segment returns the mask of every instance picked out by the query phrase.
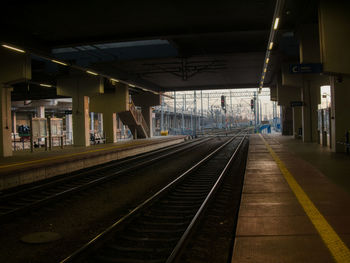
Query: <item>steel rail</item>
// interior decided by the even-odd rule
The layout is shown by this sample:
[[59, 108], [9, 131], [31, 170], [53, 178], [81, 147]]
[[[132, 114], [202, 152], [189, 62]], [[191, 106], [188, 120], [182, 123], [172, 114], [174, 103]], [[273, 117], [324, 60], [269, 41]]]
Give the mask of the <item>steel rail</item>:
[[200, 161], [184, 172], [174, 180], [157, 192], [130, 211], [130, 212], [119, 219], [114, 223], [82, 247], [66, 258], [61, 261], [61, 263], [67, 263], [79, 259], [84, 253], [88, 253], [95, 248], [97, 248], [101, 242], [109, 237], [109, 235], [116, 231], [119, 226], [124, 222], [128, 220], [147, 207], [153, 202], [158, 199], [161, 195], [165, 193], [182, 181], [186, 176], [190, 174], [214, 157], [216, 153], [217, 153], [230, 143], [241, 134], [237, 134], [237, 135], [231, 138], [216, 149]]
[[166, 263], [173, 263], [180, 254], [181, 250], [184, 246], [195, 226], [198, 222], [200, 217], [204, 212], [207, 207], [209, 202], [213, 197], [220, 186], [223, 180], [223, 179], [231, 165], [233, 161], [241, 147], [246, 137], [245, 135], [230, 158], [222, 172], [209, 193], [200, 207], [187, 228], [167, 260]]
[[[128, 166], [117, 171], [97, 178], [98, 179], [92, 179], [86, 182], [79, 183], [79, 186], [70, 186], [64, 187], [64, 184], [73, 184], [78, 182], [72, 179], [80, 180], [81, 179], [90, 179], [88, 178], [84, 178], [82, 175], [77, 178], [68, 178], [65, 180], [61, 180], [58, 182], [48, 183], [53, 188], [57, 188], [62, 187], [66, 189], [51, 192], [47, 189], [48, 185], [39, 186], [29, 190], [20, 192], [20, 195], [6, 196], [6, 199], [0, 200], [4, 203], [8, 202], [9, 203], [7, 211], [0, 214], [0, 221], [4, 221], [10, 217], [43, 205], [50, 202], [67, 197], [69, 195], [111, 180], [118, 176], [151, 164], [170, 156], [186, 150], [190, 148], [196, 147], [210, 139], [206, 139], [204, 140], [197, 140], [194, 145], [191, 143], [187, 144], [183, 147], [180, 147], [174, 151], [168, 152], [169, 149], [165, 149], [163, 155], [159, 155], [147, 160], [138, 163], [132, 166]], [[48, 191], [48, 194], [36, 199], [36, 200], [28, 198], [28, 194], [25, 198], [21, 196], [25, 193], [39, 196], [44, 194], [39, 191]], [[136, 160], [136, 158], [132, 158], [124, 163], [129, 163]], [[11, 209], [11, 202], [16, 204], [15, 207]], [[1, 208], [6, 211], [4, 204]], [[142, 155], [139, 159], [145, 158]], [[85, 171], [83, 175], [88, 174]], [[96, 173], [96, 170], [92, 171]]]

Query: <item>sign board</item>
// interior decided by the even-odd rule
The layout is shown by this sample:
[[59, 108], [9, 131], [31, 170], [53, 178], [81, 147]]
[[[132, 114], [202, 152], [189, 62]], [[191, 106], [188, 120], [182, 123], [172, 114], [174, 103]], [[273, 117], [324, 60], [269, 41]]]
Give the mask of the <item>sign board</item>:
[[65, 110], [65, 115], [69, 115], [72, 114], [72, 110]]
[[289, 66], [289, 70], [291, 74], [303, 74], [308, 73], [310, 74], [321, 73], [323, 72], [323, 68], [321, 63], [309, 63], [305, 64], [290, 64]]
[[303, 102], [301, 101], [291, 101], [290, 103], [291, 107], [296, 107], [303, 106]]

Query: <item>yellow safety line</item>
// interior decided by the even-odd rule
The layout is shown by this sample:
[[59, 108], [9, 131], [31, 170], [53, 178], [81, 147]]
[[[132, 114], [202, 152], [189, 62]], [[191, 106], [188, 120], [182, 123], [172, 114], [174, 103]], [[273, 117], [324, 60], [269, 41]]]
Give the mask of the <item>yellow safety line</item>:
[[116, 146], [98, 149], [81, 152], [56, 156], [40, 159], [29, 161], [4, 165], [0, 165], [0, 169], [16, 166], [30, 164], [37, 163], [50, 160], [60, 159], [68, 157], [76, 156], [85, 154], [90, 153], [114, 149], [135, 145], [146, 144], [146, 142], [139, 142], [137, 143], [130, 144], [125, 144]]
[[328, 248], [333, 256], [336, 262], [341, 263], [350, 263], [350, 252], [348, 247], [344, 243], [338, 235], [320, 212], [313, 203], [301, 187], [297, 182], [293, 176], [288, 170], [283, 162], [279, 158], [266, 141], [261, 134], [259, 134], [265, 144], [271, 155], [277, 164], [287, 182], [297, 198], [310, 220], [317, 230], [325, 244]]

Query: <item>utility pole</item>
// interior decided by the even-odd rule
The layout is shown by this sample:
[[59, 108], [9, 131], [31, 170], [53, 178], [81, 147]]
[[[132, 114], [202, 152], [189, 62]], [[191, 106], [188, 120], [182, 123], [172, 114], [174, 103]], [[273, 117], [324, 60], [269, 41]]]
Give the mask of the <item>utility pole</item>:
[[231, 129], [233, 125], [233, 118], [234, 120], [233, 111], [232, 98], [232, 94], [230, 89], [230, 101], [231, 115]]
[[210, 110], [210, 101], [209, 103], [210, 99], [210, 95], [208, 91], [208, 114]]
[[183, 99], [182, 110], [182, 131], [184, 134], [184, 113], [185, 99], [185, 95], [183, 95]]
[[187, 108], [186, 101], [186, 94], [184, 94], [185, 98], [184, 102], [185, 112], [186, 110], [186, 106]]
[[196, 95], [196, 91], [194, 91], [194, 135], [193, 133], [194, 137], [196, 137], [197, 121], [197, 104]]
[[254, 102], [254, 119], [255, 129], [255, 133], [257, 130], [257, 110], [256, 112], [257, 107], [257, 103], [256, 92], [254, 92], [254, 100], [253, 98]]
[[201, 123], [200, 127], [202, 131], [203, 127], [203, 103], [202, 90], [201, 91], [201, 115], [200, 119], [202, 120]]
[[161, 120], [160, 127], [161, 125], [160, 129], [161, 127], [161, 133], [164, 129], [164, 96], [161, 96]]
[[174, 91], [174, 132], [176, 135], [177, 124], [176, 109], [176, 91]]

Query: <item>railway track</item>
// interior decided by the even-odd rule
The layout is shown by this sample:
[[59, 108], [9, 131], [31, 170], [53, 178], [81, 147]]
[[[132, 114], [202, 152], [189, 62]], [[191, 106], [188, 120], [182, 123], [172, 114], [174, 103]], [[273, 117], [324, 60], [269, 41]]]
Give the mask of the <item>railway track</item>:
[[0, 196], [0, 222], [4, 222], [16, 216], [32, 210], [47, 204], [67, 197], [73, 194], [88, 188], [107, 182], [116, 178], [121, 175], [129, 172], [152, 164], [160, 160], [190, 149], [193, 149], [210, 140], [208, 138], [204, 139], [198, 139], [186, 142], [179, 145], [175, 145], [167, 147], [147, 153], [124, 159], [119, 161], [115, 161], [80, 171], [74, 172], [58, 179], [22, 189], [18, 191], [9, 192]]
[[173, 262], [178, 256], [198, 221], [216, 192], [245, 140], [245, 136], [236, 136], [229, 139], [222, 145], [182, 174], [176, 179], [116, 222], [80, 249], [65, 259], [60, 263], [75, 262], [148, 262], [152, 263], [161, 262]]

